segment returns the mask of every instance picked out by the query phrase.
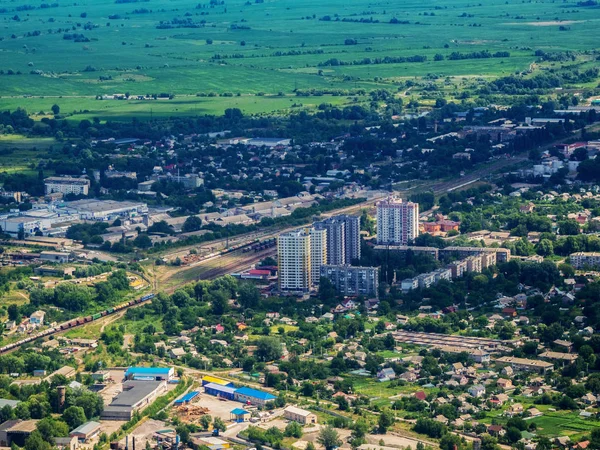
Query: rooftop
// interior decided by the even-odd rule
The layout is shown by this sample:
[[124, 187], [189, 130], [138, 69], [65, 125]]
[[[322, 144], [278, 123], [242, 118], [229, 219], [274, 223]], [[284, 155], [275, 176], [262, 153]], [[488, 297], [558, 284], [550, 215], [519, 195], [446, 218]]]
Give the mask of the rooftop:
[[88, 435], [93, 433], [97, 430], [98, 430], [101, 425], [100, 423], [94, 421], [90, 421], [81, 425], [70, 432], [71, 435], [76, 434], [81, 434]]
[[125, 373], [125, 377], [126, 377], [132, 374], [157, 374], [155, 373], [167, 375], [171, 372], [171, 368], [151, 367], [129, 367]]
[[238, 390], [234, 387], [230, 386], [226, 386], [219, 384], [213, 383], [209, 383], [205, 385], [205, 389], [211, 389], [226, 393], [231, 394], [235, 393]]
[[112, 407], [124, 407], [128, 408], [132, 407], [141, 400], [149, 395], [158, 388], [164, 382], [156, 381], [128, 381], [123, 384], [123, 391], [115, 397], [109, 406]]
[[270, 393], [254, 389], [247, 387], [241, 387], [235, 391], [235, 393], [249, 397], [255, 398], [263, 400], [273, 400], [277, 398], [277, 397]]

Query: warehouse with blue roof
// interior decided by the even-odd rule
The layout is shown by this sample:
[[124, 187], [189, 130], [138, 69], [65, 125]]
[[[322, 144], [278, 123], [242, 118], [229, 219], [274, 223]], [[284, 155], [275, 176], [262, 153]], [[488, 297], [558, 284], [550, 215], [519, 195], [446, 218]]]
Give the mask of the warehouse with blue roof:
[[126, 371], [124, 376], [126, 380], [136, 380], [141, 381], [145, 380], [154, 381], [169, 381], [174, 378], [175, 374], [174, 368], [148, 367], [130, 367]]
[[259, 406], [265, 406], [267, 403], [276, 399], [276, 396], [270, 393], [247, 387], [242, 387], [235, 390], [234, 399], [243, 403], [256, 405]]
[[238, 401], [246, 404], [250, 404], [260, 406], [264, 406], [268, 403], [278, 398], [271, 393], [247, 387], [243, 387], [237, 388], [231, 385], [227, 386], [215, 383], [209, 383], [204, 386], [205, 393], [225, 399]]
[[237, 388], [230, 386], [226, 386], [219, 384], [213, 383], [209, 383], [204, 386], [205, 391], [207, 394], [215, 396], [229, 400], [233, 400], [235, 399], [234, 395]]

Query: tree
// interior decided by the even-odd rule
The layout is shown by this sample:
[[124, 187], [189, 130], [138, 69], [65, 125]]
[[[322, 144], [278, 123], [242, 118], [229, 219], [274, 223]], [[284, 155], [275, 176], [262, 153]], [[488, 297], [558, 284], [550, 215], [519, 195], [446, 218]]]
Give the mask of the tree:
[[202, 226], [202, 220], [197, 216], [192, 215], [187, 218], [184, 223], [182, 227], [182, 231], [185, 232], [191, 232], [200, 230]]
[[14, 304], [10, 304], [7, 309], [8, 315], [9, 320], [17, 321], [20, 318], [19, 309], [18, 305]]
[[210, 425], [212, 422], [212, 417], [209, 415], [204, 415], [200, 417], [200, 424], [203, 429], [204, 430], [208, 430]]
[[302, 427], [298, 422], [292, 421], [291, 422], [287, 424], [284, 434], [288, 437], [293, 437], [298, 439], [302, 437], [303, 433]]
[[211, 303], [211, 307], [212, 313], [216, 316], [221, 316], [227, 311], [228, 307], [228, 300], [229, 296], [222, 290], [211, 293], [212, 298]]
[[54, 115], [58, 115], [60, 113], [60, 109], [59, 105], [55, 104], [53, 104], [51, 108], [52, 111]]
[[319, 288], [318, 292], [319, 298], [323, 303], [328, 304], [332, 302], [335, 299], [337, 292], [333, 284], [329, 279], [325, 277], [321, 277], [319, 283]]
[[139, 234], [133, 241], [133, 245], [141, 249], [147, 249], [153, 246], [152, 241], [150, 237], [146, 234]]
[[64, 422], [60, 420], [57, 420], [51, 417], [47, 417], [40, 420], [37, 424], [37, 429], [40, 433], [45, 441], [53, 443], [53, 437], [61, 437], [68, 436], [69, 430], [68, 425]]
[[76, 393], [76, 397], [74, 400], [74, 405], [82, 408], [87, 419], [98, 416], [103, 412], [104, 406], [103, 400], [101, 396], [93, 392], [86, 390], [80, 390]]
[[326, 425], [328, 426], [322, 428], [317, 438], [317, 442], [318, 442], [325, 447], [325, 450], [331, 450], [342, 445], [342, 442], [337, 431], [330, 425]]
[[509, 442], [514, 444], [520, 440], [522, 436], [521, 437], [521, 432], [518, 428], [514, 427], [509, 427], [506, 432], [506, 437]]
[[246, 283], [241, 283], [238, 289], [238, 301], [244, 309], [252, 308], [256, 308], [259, 304], [260, 300], [260, 292], [257, 287], [253, 284], [249, 282], [244, 282]]
[[554, 250], [554, 246], [552, 241], [548, 239], [541, 239], [538, 244], [536, 248], [536, 251], [538, 255], [545, 256], [549, 256], [553, 254]]
[[563, 263], [562, 263], [558, 265], [558, 268], [562, 273], [565, 278], [569, 278], [574, 276], [575, 274], [575, 270], [573, 266], [569, 264]]
[[282, 355], [282, 345], [280, 340], [274, 337], [261, 337], [257, 342], [257, 348], [255, 354], [259, 361], [266, 361], [279, 360]]
[[[536, 450], [551, 450], [552, 448], [552, 442], [547, 437], [543, 436], [539, 438], [536, 448]], [[596, 429], [592, 431], [592, 438], [593, 440], [594, 431], [599, 431], [598, 436], [599, 440], [598, 442], [600, 445], [600, 429]], [[597, 447], [592, 447], [595, 448], [599, 448]]]
[[378, 420], [378, 424], [379, 432], [385, 434], [389, 428], [393, 425], [395, 419], [393, 413], [388, 409], [384, 409], [380, 414]]
[[213, 421], [213, 428], [223, 432], [227, 430], [227, 426], [226, 425], [221, 418], [217, 417], [215, 417]]
[[560, 235], [578, 235], [579, 233], [580, 227], [578, 223], [574, 220], [565, 220], [558, 223], [559, 231]]
[[71, 430], [81, 425], [86, 422], [86, 416], [83, 408], [78, 406], [70, 406], [64, 411], [63, 415], [63, 419], [69, 426]]
[[456, 450], [461, 449], [462, 443], [460, 437], [454, 434], [450, 433], [445, 433], [440, 442], [440, 450], [453, 450], [456, 446]]
[[51, 450], [51, 445], [47, 442], [43, 440], [42, 436], [39, 431], [35, 430], [30, 435], [25, 442], [24, 450]]

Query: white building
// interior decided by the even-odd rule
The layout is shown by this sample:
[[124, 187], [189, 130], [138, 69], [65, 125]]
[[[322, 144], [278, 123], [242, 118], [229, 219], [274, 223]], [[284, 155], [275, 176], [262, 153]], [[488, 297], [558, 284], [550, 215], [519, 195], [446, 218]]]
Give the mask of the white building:
[[45, 186], [45, 193], [48, 194], [56, 193], [82, 195], [88, 195], [89, 191], [90, 183], [89, 179], [85, 178], [65, 177], [49, 177], [44, 180]]
[[278, 270], [279, 286], [280, 290], [303, 292], [309, 291], [311, 284], [311, 241], [309, 232], [305, 229], [300, 229], [284, 233], [278, 236], [277, 244], [278, 258]]
[[416, 289], [419, 287], [419, 280], [416, 278], [410, 278], [408, 279], [402, 280], [401, 284], [401, 288], [403, 292], [407, 292], [411, 290]]
[[592, 267], [600, 267], [600, 252], [578, 252], [570, 254], [570, 259], [571, 263], [575, 268], [580, 269], [586, 266]]
[[377, 243], [380, 244], [405, 245], [416, 238], [419, 233], [419, 208], [418, 204], [411, 202], [403, 202], [401, 198], [391, 197], [377, 203]]
[[148, 212], [147, 204], [135, 202], [127, 201], [99, 200], [91, 199], [87, 199], [68, 202], [66, 202], [55, 210], [61, 214], [77, 214], [83, 220], [109, 221], [121, 217], [128, 217], [137, 216]]

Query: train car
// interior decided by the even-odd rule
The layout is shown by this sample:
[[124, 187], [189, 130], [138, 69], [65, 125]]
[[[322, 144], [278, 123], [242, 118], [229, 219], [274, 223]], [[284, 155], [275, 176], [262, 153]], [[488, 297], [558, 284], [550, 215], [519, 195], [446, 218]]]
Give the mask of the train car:
[[93, 316], [90, 315], [90, 316], [85, 317], [84, 320], [86, 322], [91, 322], [93, 320]]
[[114, 312], [114, 308], [110, 308], [104, 312], [108, 313], [106, 314], [112, 314]]
[[106, 310], [104, 311], [103, 311], [100, 313], [99, 314], [103, 317], [107, 315], [108, 314]]
[[150, 293], [150, 294], [145, 295], [140, 298], [144, 301], [149, 300], [155, 297], [155, 295], [154, 293]]
[[93, 320], [96, 320], [102, 317], [102, 314], [101, 313], [96, 313], [98, 314], [94, 314], [92, 317]]

